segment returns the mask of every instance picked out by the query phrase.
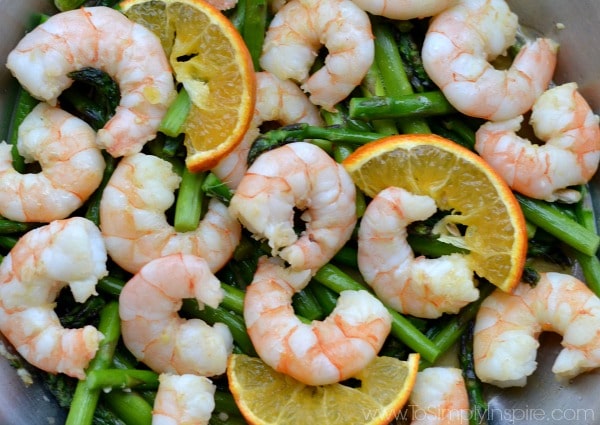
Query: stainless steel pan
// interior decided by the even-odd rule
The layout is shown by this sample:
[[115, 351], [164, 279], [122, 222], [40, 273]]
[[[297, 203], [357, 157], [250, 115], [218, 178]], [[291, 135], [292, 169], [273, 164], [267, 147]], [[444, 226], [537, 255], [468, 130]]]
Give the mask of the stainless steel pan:
[[[559, 349], [559, 338], [549, 335], [543, 335], [538, 370], [529, 380], [528, 385], [524, 389], [500, 390], [490, 387], [486, 389], [490, 404], [490, 419], [492, 424], [600, 424], [600, 404], [596, 393], [600, 387], [600, 374], [593, 372], [579, 377], [567, 385], [558, 384], [550, 371], [552, 363]], [[556, 73], [556, 82], [577, 81], [580, 89], [596, 111], [600, 114], [600, 46], [600, 0], [514, 0], [509, 2], [520, 17], [520, 22], [529, 29], [552, 37], [560, 43], [559, 63]], [[26, 387], [8, 362], [0, 358], [0, 425], [47, 425], [51, 423], [60, 424], [64, 422], [64, 415], [39, 385]], [[52, 11], [50, 0], [0, 0], [0, 62], [4, 63], [7, 54], [23, 35], [27, 21], [34, 11]], [[14, 83], [3, 65], [0, 69], [0, 137], [5, 138], [8, 132], [9, 114], [12, 108], [14, 97]], [[600, 178], [592, 183], [592, 193], [597, 211], [600, 211]]]

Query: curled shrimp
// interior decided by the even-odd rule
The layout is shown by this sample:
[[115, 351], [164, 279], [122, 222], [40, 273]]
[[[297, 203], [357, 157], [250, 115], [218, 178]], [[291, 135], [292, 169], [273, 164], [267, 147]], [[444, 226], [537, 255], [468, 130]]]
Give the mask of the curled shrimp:
[[[344, 99], [359, 85], [373, 62], [374, 54], [373, 36], [368, 15], [350, 0], [292, 0], [279, 9], [270, 24], [265, 37], [260, 63], [264, 70], [271, 72], [283, 80], [290, 79], [300, 82], [304, 91], [309, 92], [311, 102], [328, 110], [333, 110], [335, 104]], [[323, 43], [329, 51], [324, 66], [309, 77], [309, 71]]]
[[174, 172], [170, 163], [155, 156], [140, 153], [122, 158], [104, 189], [100, 205], [100, 226], [105, 239], [108, 252], [112, 259], [125, 270], [135, 273], [145, 264], [156, 258], [175, 253], [193, 254], [205, 258], [213, 272], [219, 270], [230, 258], [241, 237], [241, 227], [237, 220], [231, 217], [226, 206], [214, 198], [209, 201], [208, 208], [196, 230], [178, 233], [168, 221], [165, 212], [175, 201], [174, 192], [182, 179]]
[[557, 44], [548, 38], [539, 38], [524, 45], [507, 70], [496, 69], [489, 61], [503, 54], [514, 43], [518, 25], [518, 18], [509, 8], [504, 0], [461, 0], [433, 18], [426, 34], [422, 50], [423, 64], [427, 73], [440, 88], [451, 104], [462, 113], [495, 121], [510, 119], [527, 112], [549, 84], [556, 64]]
[[140, 151], [145, 142], [154, 138], [166, 110], [176, 93], [169, 62], [157, 36], [144, 27], [128, 19], [121, 13], [111, 8], [99, 6], [76, 9], [54, 15], [26, 35], [8, 55], [7, 67], [32, 96], [55, 105], [60, 94], [73, 83], [68, 73], [87, 67], [102, 69], [119, 83], [121, 99], [114, 115], [97, 134], [96, 142], [115, 157]]
[[23, 222], [48, 222], [67, 217], [84, 203], [100, 184], [105, 166], [105, 162], [100, 151], [95, 144], [95, 133], [91, 127], [83, 121], [60, 109], [40, 102], [25, 118], [18, 129], [17, 149], [27, 162], [38, 162], [41, 168], [40, 173], [20, 173], [13, 168], [12, 146], [4, 142], [0, 142], [0, 214], [6, 218]]
[[525, 386], [527, 378], [536, 370], [536, 352], [539, 345], [538, 338], [541, 331], [553, 331], [563, 336], [562, 343], [563, 349], [556, 358], [552, 370], [558, 379], [564, 381], [600, 366], [600, 334], [594, 330], [600, 328], [600, 299], [581, 281], [570, 275], [553, 272], [543, 273], [535, 287], [522, 282], [511, 295], [497, 290], [484, 300], [477, 314], [474, 332], [474, 357], [476, 374], [482, 381], [502, 387], [515, 386]]
[[581, 193], [568, 187], [587, 183], [597, 170], [600, 157], [600, 134], [599, 117], [595, 115], [586, 101], [578, 92], [576, 83], [568, 83], [547, 90], [538, 98], [533, 106], [530, 121], [535, 134], [546, 143], [542, 145], [534, 144], [515, 133], [520, 129], [523, 116], [500, 122], [489, 122], [481, 126], [477, 132], [475, 149], [504, 179], [512, 189], [530, 197], [551, 201], [578, 202]]
[[[320, 148], [307, 142], [294, 142], [261, 154], [250, 167], [237, 188], [229, 206], [229, 211], [258, 239], [266, 238], [273, 253], [287, 261], [294, 270], [311, 269], [313, 273], [325, 264], [349, 239], [356, 223], [355, 188], [353, 181], [345, 169]], [[305, 229], [299, 237], [294, 230], [295, 207], [302, 212], [300, 217], [305, 223]]]
[[206, 304], [216, 309], [223, 297], [223, 291], [217, 278], [213, 275], [204, 259], [193, 255], [173, 254], [153, 260], [147, 264], [125, 284], [119, 298], [119, 312], [122, 323], [122, 335], [124, 343], [134, 356], [158, 373], [191, 374], [210, 376], [221, 374], [225, 371], [227, 358], [233, 348], [233, 339], [226, 325], [218, 323], [211, 327], [199, 319], [183, 319], [178, 315], [183, 299], [196, 299], [201, 309]]
[[351, 0], [362, 9], [372, 14], [386, 17], [391, 19], [402, 20], [417, 18], [422, 18], [436, 15], [452, 5], [457, 0]]
[[76, 302], [83, 302], [96, 293], [95, 287], [98, 280], [107, 274], [106, 265], [107, 255], [101, 234], [93, 222], [81, 217], [55, 221], [30, 231], [20, 238], [0, 265], [0, 330], [23, 357], [31, 364], [49, 373], [62, 373], [81, 379], [85, 378], [85, 368], [96, 353], [102, 334], [91, 325], [75, 329], [64, 329], [53, 309], [55, 300], [62, 288], [69, 286]]
[[316, 106], [312, 104], [296, 84], [289, 80], [281, 80], [269, 72], [264, 71], [256, 73], [257, 92], [255, 109], [251, 125], [241, 143], [227, 156], [222, 160], [211, 171], [232, 189], [236, 189], [247, 169], [247, 160], [248, 152], [253, 142], [259, 135], [259, 128], [264, 122], [276, 121], [283, 125], [287, 125], [302, 122], [317, 126], [322, 126], [323, 122]]
[[244, 317], [249, 335], [257, 352], [264, 362], [280, 372], [287, 374], [308, 385], [323, 385], [338, 382], [353, 376], [375, 358], [391, 329], [391, 316], [382, 303], [366, 291], [342, 291], [334, 310], [324, 321], [314, 321], [310, 324], [302, 323], [295, 315], [291, 303], [293, 294], [304, 288], [310, 280], [310, 270], [296, 271], [283, 267], [280, 259], [261, 257], [252, 283], [247, 287], [244, 304]]
[[174, 425], [179, 424], [204, 425], [208, 424], [215, 406], [214, 396], [216, 389], [215, 385], [206, 377], [190, 374], [176, 375], [164, 373], [159, 375], [159, 386], [153, 407], [152, 418], [152, 425]]
[[406, 227], [412, 222], [428, 219], [437, 209], [434, 200], [427, 196], [419, 196], [397, 187], [390, 187], [380, 192], [368, 205], [361, 220], [358, 236], [358, 267], [364, 279], [374, 290], [378, 297], [391, 307], [403, 313], [426, 318], [436, 318], [445, 313], [456, 313], [461, 307], [478, 298], [479, 292], [474, 286], [473, 273], [464, 257], [459, 254], [446, 255], [436, 259], [421, 257], [415, 258], [412, 250], [406, 240], [407, 234]]
[[469, 425], [470, 406], [466, 388], [461, 369], [450, 367], [429, 367], [417, 373], [416, 380], [409, 399], [413, 419], [410, 425]]

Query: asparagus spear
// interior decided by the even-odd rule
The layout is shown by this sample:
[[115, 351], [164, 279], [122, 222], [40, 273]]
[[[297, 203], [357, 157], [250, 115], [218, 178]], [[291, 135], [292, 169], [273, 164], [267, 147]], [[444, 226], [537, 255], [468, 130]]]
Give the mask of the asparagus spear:
[[268, 5], [266, 0], [242, 0], [245, 4], [245, 10], [243, 26], [241, 33], [252, 59], [256, 71], [260, 71], [260, 66], [259, 61], [264, 40], [267, 18]]
[[435, 91], [391, 97], [389, 96], [379, 96], [363, 98], [357, 97], [351, 99], [349, 103], [349, 113], [351, 118], [358, 118], [366, 120], [412, 117], [421, 117], [452, 114], [456, 112], [454, 108], [447, 100], [441, 91]]
[[[107, 368], [112, 362], [112, 358], [118, 341], [120, 337], [120, 322], [117, 302], [109, 302], [101, 312], [98, 329], [104, 336], [100, 343], [97, 353], [88, 366], [87, 371], [97, 370]], [[77, 385], [66, 422], [66, 425], [81, 425], [92, 424], [96, 407], [100, 396], [100, 390], [96, 389], [90, 389], [86, 384], [85, 380], [81, 380]]]
[[480, 425], [487, 422], [485, 419], [487, 415], [488, 407], [487, 402], [483, 393], [483, 387], [481, 382], [475, 373], [473, 351], [473, 338], [474, 322], [472, 319], [468, 324], [466, 329], [460, 339], [460, 343], [459, 358], [468, 395], [470, 407], [469, 425]]
[[[397, 45], [395, 41], [393, 29], [390, 23], [382, 19], [374, 19], [372, 25], [375, 38], [375, 59], [385, 87], [386, 95], [393, 97], [397, 97], [414, 93], [406, 72], [403, 65]], [[425, 120], [418, 117], [405, 117], [398, 120], [399, 127], [403, 133], [429, 133], [431, 132]]]
[[588, 256], [595, 255], [600, 244], [600, 237], [593, 231], [587, 229], [564, 213], [550, 205], [546, 202], [533, 199], [517, 194], [517, 198], [527, 220], [538, 226], [573, 248]]

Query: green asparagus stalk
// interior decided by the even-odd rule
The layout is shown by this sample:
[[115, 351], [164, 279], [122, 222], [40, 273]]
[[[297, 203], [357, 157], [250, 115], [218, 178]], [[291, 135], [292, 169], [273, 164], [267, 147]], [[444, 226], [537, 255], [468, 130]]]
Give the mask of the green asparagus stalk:
[[182, 133], [183, 125], [191, 108], [191, 100], [186, 90], [182, 87], [179, 91], [177, 96], [168, 109], [159, 127], [159, 131], [168, 136], [175, 137]]
[[546, 202], [533, 199], [517, 194], [517, 198], [522, 209], [526, 219], [543, 229], [574, 249], [579, 251], [584, 254], [590, 256], [595, 255], [600, 244], [600, 237], [593, 231], [589, 230], [559, 210], [549, 205]]
[[225, 204], [228, 205], [230, 200], [233, 195], [233, 191], [224, 183], [213, 173], [209, 172], [206, 177], [202, 185], [203, 192], [220, 200]]
[[[480, 295], [479, 299], [462, 308], [458, 314], [450, 316], [448, 320], [444, 320], [440, 328], [432, 329], [429, 333], [432, 342], [439, 353], [447, 352], [460, 338], [462, 334], [466, 331], [470, 321], [474, 319], [482, 302], [495, 290], [495, 286], [486, 281], [482, 281], [479, 286]], [[426, 358], [422, 358], [420, 364], [421, 369], [429, 366], [437, 360], [432, 361]]]
[[424, 117], [451, 114], [457, 112], [440, 91], [431, 91], [422, 93], [404, 95], [395, 97], [381, 96], [362, 98], [356, 97], [351, 99], [349, 105], [349, 113], [351, 118], [369, 120], [412, 117]]
[[430, 236], [415, 234], [409, 234], [407, 237], [407, 241], [413, 250], [419, 254], [434, 258], [455, 253], [460, 253], [464, 254], [468, 253], [468, 250], [441, 241], [434, 235], [428, 235]]
[[9, 251], [10, 250], [15, 246], [18, 240], [18, 237], [9, 236], [5, 235], [0, 235], [0, 247], [5, 249]]
[[480, 425], [487, 422], [485, 419], [487, 417], [488, 405], [483, 393], [483, 387], [481, 382], [475, 372], [474, 366], [473, 339], [474, 322], [472, 319], [468, 324], [466, 330], [461, 336], [460, 340], [459, 359], [466, 387], [470, 406], [469, 425]]
[[58, 10], [62, 12], [70, 10], [76, 9], [84, 5], [85, 1], [86, 0], [54, 0], [54, 4]]
[[438, 116], [427, 120], [433, 132], [436, 134], [451, 140], [460, 145], [470, 150], [474, 150], [476, 141], [475, 134], [475, 130], [466, 123], [464, 118], [457, 115], [448, 115], [444, 116]]
[[287, 143], [309, 139], [320, 139], [336, 143], [339, 142], [358, 146], [381, 138], [382, 134], [370, 132], [365, 132], [336, 127], [322, 127], [312, 126], [305, 123], [299, 123], [286, 126], [273, 130], [267, 132], [258, 137], [250, 148], [248, 156], [248, 163], [252, 164], [257, 157], [263, 152], [276, 148]]
[[[597, 255], [588, 255], [573, 249], [568, 252], [574, 257], [581, 267], [585, 281], [590, 288], [596, 295], [600, 296], [600, 260]], [[595, 233], [597, 232], [595, 218], [593, 208], [590, 201], [589, 190], [586, 185], [581, 185], [581, 191], [582, 197], [575, 210], [575, 213], [578, 223], [588, 230]]]
[[[96, 356], [92, 360], [89, 365], [87, 371], [104, 369], [110, 366], [116, 346], [120, 337], [120, 321], [117, 302], [109, 302], [101, 313], [98, 329], [104, 336], [100, 343]], [[100, 396], [100, 390], [94, 390], [89, 388], [83, 379], [77, 385], [73, 398], [66, 422], [66, 425], [81, 425], [92, 424], [94, 416], [94, 412]]]
[[9, 234], [26, 232], [38, 226], [38, 223], [27, 223], [1, 218], [0, 219], [0, 234]]
[[325, 314], [310, 286], [307, 287], [293, 295], [292, 301], [292, 305], [296, 313], [300, 316], [311, 321], [314, 320], [319, 320], [323, 318]]
[[85, 215], [86, 218], [98, 225], [100, 224], [100, 204], [102, 197], [103, 191], [111, 177], [116, 167], [117, 160], [104, 151], [102, 152], [105, 162], [105, 167], [100, 185], [94, 192], [89, 199], [87, 203], [87, 207]]
[[321, 115], [325, 121], [325, 125], [331, 127], [340, 127], [358, 131], [369, 132], [373, 132], [373, 127], [367, 121], [354, 119], [349, 116], [349, 110], [345, 103], [340, 103], [336, 105], [336, 112], [321, 110]]
[[425, 71], [421, 56], [421, 47], [418, 43], [415, 36], [417, 30], [411, 21], [396, 21], [395, 25], [398, 30], [396, 38], [399, 52], [404, 64], [407, 75], [415, 92], [425, 92], [434, 89], [435, 85]]
[[460, 141], [460, 144], [466, 147], [471, 150], [473, 150], [476, 142], [476, 132], [471, 126], [466, 123], [464, 118], [461, 118], [456, 115], [452, 115], [445, 117], [441, 117], [440, 120], [441, 124], [447, 129], [457, 135]]
[[333, 310], [337, 303], [338, 294], [334, 291], [314, 280], [309, 284], [325, 315], [329, 315]]
[[129, 391], [113, 390], [102, 394], [102, 400], [107, 406], [111, 410], [127, 425], [151, 425], [152, 419], [152, 405], [138, 393], [133, 391]]
[[152, 370], [136, 369], [107, 368], [90, 371], [88, 374], [85, 382], [90, 390], [104, 390], [104, 391], [116, 389], [146, 389], [155, 390], [159, 387], [158, 374]]
[[[142, 364], [122, 345], [118, 345], [113, 358], [112, 368], [121, 369], [121, 370], [134, 369], [138, 368]], [[138, 388], [133, 391], [137, 392], [137, 393], [152, 406], [154, 404], [156, 396], [156, 390], [147, 390]]]
[[198, 228], [203, 211], [204, 192], [202, 190], [202, 185], [207, 173], [193, 173], [184, 167], [175, 207], [174, 227], [177, 232], [185, 232], [192, 231]]
[[[382, 19], [374, 19], [372, 25], [375, 38], [375, 60], [383, 81], [385, 87], [386, 95], [392, 97], [399, 97], [405, 95], [412, 94], [413, 90], [405, 70], [394, 36], [393, 29], [390, 24]], [[398, 125], [403, 133], [431, 133], [430, 129], [424, 119], [416, 118], [406, 117], [398, 120]]]
[[228, 18], [236, 29], [237, 29], [238, 33], [242, 34], [244, 30], [244, 26], [246, 18], [247, 9], [247, 5], [246, 1], [238, 1], [236, 7], [226, 12]]
[[333, 262], [338, 264], [356, 269], [358, 268], [357, 250], [354, 246], [345, 245], [335, 254], [332, 260]]
[[[386, 96], [383, 80], [380, 73], [376, 62], [373, 62], [360, 87], [364, 96], [368, 98], [378, 96]], [[381, 134], [383, 136], [398, 134], [398, 129], [394, 121], [390, 119], [383, 119], [379, 120], [373, 120], [371, 123], [376, 132]]]
[[266, 26], [267, 18], [268, 5], [266, 0], [242, 0], [245, 4], [245, 8], [244, 21], [241, 33], [252, 59], [256, 71], [261, 70], [259, 61], [262, 51]]
[[9, 141], [12, 146], [13, 169], [21, 173], [25, 171], [25, 162], [23, 157], [19, 153], [17, 148], [18, 134], [18, 129], [20, 125], [25, 118], [39, 102], [38, 100], [33, 97], [23, 88], [19, 86], [15, 107], [11, 121], [11, 127]]

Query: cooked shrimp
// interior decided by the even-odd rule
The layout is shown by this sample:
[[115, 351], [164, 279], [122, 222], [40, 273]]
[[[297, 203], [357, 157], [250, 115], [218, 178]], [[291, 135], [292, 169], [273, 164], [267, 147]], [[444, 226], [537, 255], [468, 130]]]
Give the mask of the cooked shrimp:
[[563, 349], [555, 360], [552, 370], [559, 380], [567, 380], [600, 366], [600, 311], [600, 299], [582, 282], [573, 276], [560, 273], [543, 273], [538, 283], [533, 287], [522, 282], [511, 295], [496, 290], [483, 302], [476, 318], [474, 341], [475, 372], [481, 380], [501, 387], [514, 386], [525, 386], [527, 377], [536, 369], [536, 352], [539, 345], [537, 338], [542, 331], [553, 331], [563, 336], [562, 345]]
[[153, 407], [152, 418], [152, 425], [204, 425], [208, 424], [215, 406], [214, 396], [216, 389], [215, 385], [206, 377], [189, 374], [179, 375], [159, 374], [159, 386]]
[[473, 283], [473, 273], [464, 257], [459, 254], [446, 255], [436, 259], [421, 257], [415, 258], [412, 250], [406, 240], [407, 234], [406, 228], [411, 222], [428, 219], [437, 209], [434, 200], [427, 196], [419, 196], [397, 187], [389, 187], [378, 194], [368, 205], [362, 218], [358, 233], [358, 267], [364, 279], [374, 290], [378, 297], [391, 307], [403, 313], [425, 318], [436, 318], [445, 313], [455, 313], [466, 304], [477, 299], [479, 294]]
[[158, 373], [195, 374], [206, 376], [218, 375], [225, 371], [227, 358], [233, 348], [233, 339], [227, 326], [221, 323], [210, 326], [200, 319], [183, 319], [178, 315], [183, 299], [195, 298], [202, 309], [205, 304], [216, 309], [223, 297], [223, 291], [217, 278], [213, 275], [204, 259], [193, 255], [173, 254], [149, 262], [133, 277], [125, 284], [119, 298], [119, 311], [122, 322], [122, 335], [124, 343], [134, 356]]
[[56, 220], [44, 226], [34, 229], [22, 236], [0, 265], [0, 330], [29, 363], [49, 373], [62, 373], [81, 379], [85, 378], [84, 370], [97, 351], [102, 335], [97, 329], [90, 325], [77, 329], [64, 329], [54, 311], [55, 300], [62, 288], [69, 286], [76, 302], [83, 302], [96, 293], [95, 287], [98, 280], [107, 274], [106, 265], [107, 255], [101, 234], [93, 223], [82, 217], [76, 217], [64, 220]]
[[104, 71], [116, 80], [119, 85], [121, 98], [114, 115], [97, 134], [97, 143], [115, 157], [140, 151], [145, 142], [154, 138], [166, 110], [176, 93], [169, 62], [157, 36], [148, 29], [127, 19], [123, 14], [109, 7], [88, 7], [56, 14], [27, 34], [8, 55], [7, 66], [19, 81], [34, 97], [55, 105], [59, 95], [74, 82], [67, 74], [85, 67], [94, 67]]
[[[333, 110], [335, 104], [344, 99], [359, 85], [373, 62], [374, 54], [374, 45], [369, 16], [350, 0], [292, 0], [284, 5], [273, 18], [266, 33], [260, 64], [264, 70], [271, 72], [283, 80], [290, 79], [300, 82], [304, 91], [309, 92], [311, 102], [328, 110]], [[323, 43], [329, 51], [324, 66], [309, 77], [309, 71]]]
[[505, 180], [511, 188], [527, 196], [548, 201], [578, 202], [581, 193], [568, 187], [587, 183], [596, 172], [600, 158], [600, 134], [599, 117], [595, 115], [586, 101], [578, 92], [576, 83], [568, 83], [548, 90], [539, 97], [533, 106], [530, 121], [536, 136], [545, 141], [544, 145], [534, 144], [515, 133], [520, 129], [523, 116], [500, 122], [489, 122], [481, 126], [477, 132], [475, 149]]
[[465, 383], [460, 369], [449, 367], [430, 367], [418, 372], [409, 400], [413, 418], [411, 425], [469, 425], [470, 406]]
[[427, 32], [422, 50], [423, 64], [427, 73], [440, 88], [451, 104], [464, 114], [496, 121], [513, 118], [528, 111], [536, 100], [546, 89], [552, 77], [556, 63], [557, 44], [548, 38], [540, 38], [526, 44], [515, 58], [508, 70], [496, 69], [489, 61], [503, 54], [514, 43], [518, 24], [518, 18], [509, 8], [504, 0], [461, 0], [455, 5], [445, 10], [433, 18]]
[[212, 170], [218, 177], [232, 189], [236, 189], [247, 169], [247, 160], [248, 152], [253, 142], [259, 135], [259, 127], [265, 122], [276, 121], [283, 125], [287, 125], [302, 122], [317, 126], [322, 126], [323, 122], [316, 106], [312, 104], [296, 84], [289, 80], [281, 80], [271, 73], [263, 71], [256, 73], [257, 91], [255, 111], [250, 127], [241, 143]]
[[310, 324], [302, 323], [295, 315], [291, 304], [293, 295], [304, 288], [310, 280], [311, 274], [309, 270], [295, 271], [283, 267], [280, 259], [261, 257], [252, 283], [247, 287], [244, 304], [244, 317], [249, 335], [256, 350], [263, 361], [278, 371], [287, 374], [308, 385], [323, 385], [338, 382], [351, 377], [364, 368], [377, 355], [391, 328], [391, 315], [379, 300], [366, 291], [342, 291], [334, 310], [324, 321], [314, 321]]
[[13, 168], [12, 146], [4, 142], [0, 142], [0, 215], [6, 218], [23, 222], [48, 222], [67, 217], [84, 203], [100, 184], [105, 166], [104, 158], [95, 143], [95, 133], [91, 127], [83, 121], [60, 109], [40, 102], [24, 119], [18, 130], [17, 149], [27, 162], [38, 162], [42, 170], [38, 173], [20, 173]]
[[386, 17], [391, 19], [404, 20], [408, 19], [429, 17], [437, 14], [454, 4], [456, 0], [351, 0], [362, 9], [372, 14]]
[[135, 273], [145, 264], [156, 258], [175, 253], [193, 254], [205, 258], [208, 262], [211, 271], [216, 272], [229, 260], [241, 237], [241, 227], [237, 220], [231, 217], [226, 206], [214, 198], [210, 200], [207, 210], [196, 230], [185, 232], [178, 232], [167, 220], [165, 212], [174, 202], [174, 192], [182, 179], [173, 171], [170, 163], [154, 156], [139, 153], [123, 158], [119, 163], [104, 190], [100, 205], [100, 226], [105, 239], [108, 252], [112, 259], [125, 270]]
[[[307, 142], [294, 142], [261, 154], [251, 166], [241, 181], [230, 202], [229, 211], [258, 239], [266, 238], [274, 254], [284, 259], [296, 270], [311, 269], [313, 273], [325, 264], [349, 239], [356, 223], [355, 186], [345, 169], [320, 148]], [[300, 217], [305, 223], [305, 230], [298, 237], [294, 229], [295, 208], [301, 211]]]

